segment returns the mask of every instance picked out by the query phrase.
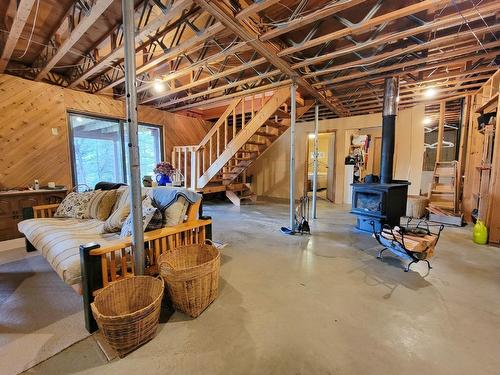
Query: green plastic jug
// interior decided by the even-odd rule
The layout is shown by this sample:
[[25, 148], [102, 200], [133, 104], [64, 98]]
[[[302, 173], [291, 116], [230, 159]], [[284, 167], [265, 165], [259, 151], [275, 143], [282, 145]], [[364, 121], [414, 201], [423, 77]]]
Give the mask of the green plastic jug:
[[477, 220], [477, 221], [473, 228], [473, 241], [478, 244], [487, 244], [488, 232], [487, 228], [481, 220]]

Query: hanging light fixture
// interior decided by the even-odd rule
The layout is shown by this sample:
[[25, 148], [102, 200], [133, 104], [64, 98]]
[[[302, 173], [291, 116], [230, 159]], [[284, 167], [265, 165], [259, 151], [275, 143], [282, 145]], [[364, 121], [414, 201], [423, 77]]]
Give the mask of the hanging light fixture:
[[159, 93], [163, 92], [165, 88], [164, 85], [163, 80], [159, 79], [156, 79], [153, 85], [154, 90], [158, 93]]
[[436, 88], [431, 86], [432, 87], [428, 87], [424, 93], [424, 96], [429, 99], [433, 98], [437, 95], [437, 91]]

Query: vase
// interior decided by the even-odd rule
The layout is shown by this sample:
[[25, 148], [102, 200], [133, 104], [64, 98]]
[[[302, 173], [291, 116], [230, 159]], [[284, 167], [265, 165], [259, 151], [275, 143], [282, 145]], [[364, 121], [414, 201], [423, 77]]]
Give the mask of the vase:
[[166, 186], [166, 185], [171, 183], [171, 180], [169, 176], [164, 174], [160, 174], [156, 176], [156, 180], [159, 186]]

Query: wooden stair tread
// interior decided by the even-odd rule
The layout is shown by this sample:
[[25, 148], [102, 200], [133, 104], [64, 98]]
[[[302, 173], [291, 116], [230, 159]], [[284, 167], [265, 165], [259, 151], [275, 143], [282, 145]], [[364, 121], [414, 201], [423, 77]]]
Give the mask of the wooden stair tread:
[[255, 145], [266, 145], [266, 143], [265, 142], [251, 141], [247, 141], [246, 144]]
[[275, 115], [277, 115], [282, 118], [291, 118], [291, 117], [290, 113], [284, 111], [280, 109], [278, 109], [275, 113]]
[[278, 136], [278, 135], [265, 132], [258, 131], [254, 133], [254, 135], [259, 136], [270, 138], [273, 138]]

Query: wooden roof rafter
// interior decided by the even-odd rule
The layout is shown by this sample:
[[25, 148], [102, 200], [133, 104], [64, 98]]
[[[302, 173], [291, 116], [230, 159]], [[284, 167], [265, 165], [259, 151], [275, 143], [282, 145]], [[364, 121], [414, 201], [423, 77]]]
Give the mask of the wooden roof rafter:
[[16, 45], [30, 15], [35, 2], [35, 0], [20, 0], [17, 7], [17, 11], [9, 33], [3, 49], [2, 54], [0, 58], [0, 73], [4, 73]]

